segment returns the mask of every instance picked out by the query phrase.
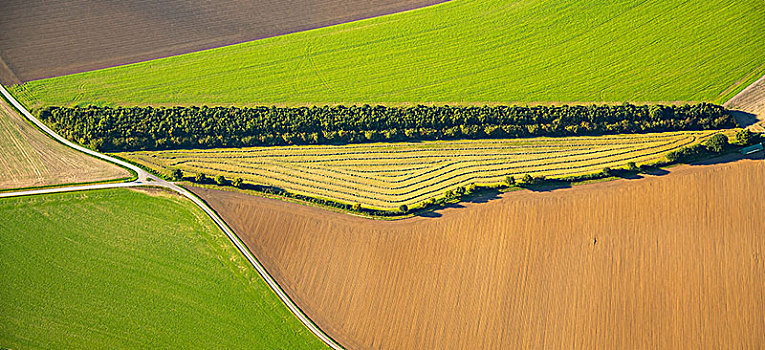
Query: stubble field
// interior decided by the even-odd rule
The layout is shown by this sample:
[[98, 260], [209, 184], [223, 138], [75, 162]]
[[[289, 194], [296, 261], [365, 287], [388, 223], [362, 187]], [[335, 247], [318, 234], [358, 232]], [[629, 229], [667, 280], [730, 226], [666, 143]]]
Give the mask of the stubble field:
[[663, 158], [668, 151], [704, 141], [716, 131], [701, 131], [583, 137], [538, 138], [498, 140], [476, 140], [363, 144], [359, 145], [262, 147], [198, 150], [181, 150], [126, 152], [118, 155], [163, 172], [181, 168], [189, 177], [200, 171], [210, 176], [222, 175], [231, 180], [239, 176], [249, 183], [273, 186], [296, 193], [338, 200], [348, 203], [359, 203], [369, 207], [393, 209], [403, 204], [410, 206], [443, 194], [445, 190], [472, 184], [499, 184], [509, 175], [519, 179], [525, 174], [558, 178], [599, 172], [605, 167], [624, 167], [627, 162], [648, 163]]
[[395, 222], [377, 222], [290, 203], [201, 188], [193, 188], [224, 217], [287, 292], [318, 325], [346, 347], [359, 349], [448, 348], [753, 348], [765, 346], [765, 236], [761, 234], [765, 223], [765, 163], [761, 158], [713, 165], [676, 167], [666, 176], [649, 176], [641, 180], [621, 180], [544, 193], [517, 191], [483, 203], [440, 211], [441, 217], [409, 219]]
[[115, 165], [107, 163], [71, 149], [58, 143], [41, 132], [28, 122], [4, 100], [0, 98], [0, 190], [4, 189], [96, 181], [115, 179], [129, 176], [128, 171]]

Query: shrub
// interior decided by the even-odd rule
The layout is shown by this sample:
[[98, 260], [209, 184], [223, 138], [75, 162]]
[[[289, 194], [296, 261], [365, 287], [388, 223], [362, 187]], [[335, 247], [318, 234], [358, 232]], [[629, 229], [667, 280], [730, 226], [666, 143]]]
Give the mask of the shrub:
[[530, 174], [524, 174], [521, 180], [524, 184], [529, 184], [533, 183], [534, 179], [533, 178]]
[[698, 144], [694, 145], [680, 148], [667, 154], [667, 159], [671, 162], [682, 162], [686, 161], [691, 160], [699, 156], [704, 154], [706, 150], [705, 146]]
[[200, 172], [195, 173], [194, 182], [199, 183], [203, 183], [207, 182], [207, 178], [206, 175]]
[[504, 181], [507, 186], [511, 186], [515, 185], [516, 182], [514, 177], [512, 176], [506, 176]]
[[214, 179], [214, 180], [216, 184], [222, 186], [227, 184], [227, 182], [224, 176], [222, 175], [217, 175]]
[[170, 174], [171, 179], [175, 181], [182, 181], [183, 179], [183, 172], [179, 169], [175, 168], [177, 169], [173, 169]]
[[359, 212], [361, 211], [361, 205], [360, 203], [356, 203], [354, 204], [353, 205], [351, 209], [354, 211]]
[[627, 170], [635, 172], [639, 171], [639, 169], [635, 162], [628, 162], [627, 165]]
[[754, 142], [755, 136], [756, 135], [747, 129], [742, 129], [736, 132], [736, 139], [739, 144], [745, 146], [749, 145]]
[[722, 134], [716, 134], [709, 139], [706, 143], [706, 148], [711, 152], [720, 153], [729, 145], [729, 141], [726, 135]]
[[609, 177], [612, 176], [613, 172], [611, 168], [609, 167], [605, 167], [602, 169], [602, 173], [605, 177]]
[[403, 213], [407, 213], [409, 210], [408, 206], [404, 204], [403, 204], [399, 206], [399, 212]]
[[238, 188], [242, 188], [244, 183], [243, 184], [243, 179], [240, 177], [238, 177], [234, 179], [232, 183], [233, 186]]

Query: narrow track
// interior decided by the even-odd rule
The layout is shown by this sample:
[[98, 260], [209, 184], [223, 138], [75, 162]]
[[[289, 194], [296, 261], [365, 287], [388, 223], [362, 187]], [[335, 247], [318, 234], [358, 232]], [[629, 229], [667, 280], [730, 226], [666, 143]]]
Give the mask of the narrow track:
[[0, 93], [26, 118], [55, 140], [71, 148], [111, 163], [119, 165], [137, 173], [137, 179], [131, 182], [74, 186], [0, 193], [0, 198], [52, 193], [112, 188], [120, 188], [142, 186], [150, 186], [166, 188], [187, 198], [204, 211], [229, 238], [292, 313], [315, 335], [331, 348], [336, 349], [344, 349], [340, 345], [318, 328], [288, 296], [259, 262], [245, 246], [239, 238], [218, 215], [215, 211], [199, 198], [187, 190], [175, 184], [161, 179], [132, 164], [75, 144], [62, 137], [49, 128], [34, 116], [7, 91], [4, 86], [0, 85]]

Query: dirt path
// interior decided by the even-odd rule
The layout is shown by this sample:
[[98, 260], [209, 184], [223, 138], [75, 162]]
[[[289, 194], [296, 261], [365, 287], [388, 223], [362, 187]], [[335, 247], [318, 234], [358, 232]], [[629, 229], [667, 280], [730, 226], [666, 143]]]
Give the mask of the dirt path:
[[469, 203], [439, 212], [439, 217], [387, 222], [372, 221], [287, 202], [207, 189], [193, 188], [228, 222], [292, 298], [323, 329], [350, 349], [448, 348], [757, 348], [765, 345], [765, 239], [765, 200], [765, 162], [761, 159], [740, 160], [724, 159], [718, 164], [675, 167], [666, 175], [595, 184], [548, 192], [516, 191], [484, 203]]

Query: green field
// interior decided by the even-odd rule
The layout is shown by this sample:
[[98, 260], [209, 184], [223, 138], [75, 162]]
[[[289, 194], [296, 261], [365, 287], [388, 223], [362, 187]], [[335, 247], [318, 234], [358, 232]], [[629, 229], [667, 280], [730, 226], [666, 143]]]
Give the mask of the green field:
[[190, 202], [165, 194], [151, 196], [128, 190], [102, 190], [0, 200], [0, 328], [0, 347], [57, 349], [70, 348], [233, 348], [319, 348], [323, 345], [294, 317], [212, 221]]
[[256, 147], [221, 149], [126, 152], [117, 155], [164, 172], [178, 168], [190, 175], [201, 171], [209, 176], [222, 175], [229, 179], [240, 177], [250, 183], [274, 186], [293, 192], [385, 209], [397, 208], [402, 204], [411, 205], [443, 194], [445, 190], [474, 183], [479, 184], [499, 183], [507, 176], [514, 176], [519, 179], [525, 174], [558, 178], [599, 172], [605, 167], [624, 167], [627, 162], [648, 163], [661, 159], [671, 150], [703, 141], [716, 131], [702, 131], [590, 137], [537, 138], [529, 139], [448, 141], [327, 146]]
[[563, 102], [724, 101], [765, 72], [765, 3], [761, 0], [649, 1], [456, 0], [440, 5], [382, 17], [174, 57], [103, 70], [31, 82], [13, 90], [28, 106], [88, 104], [107, 105], [181, 104], [190, 105], [318, 104], [327, 103], [420, 103]]

